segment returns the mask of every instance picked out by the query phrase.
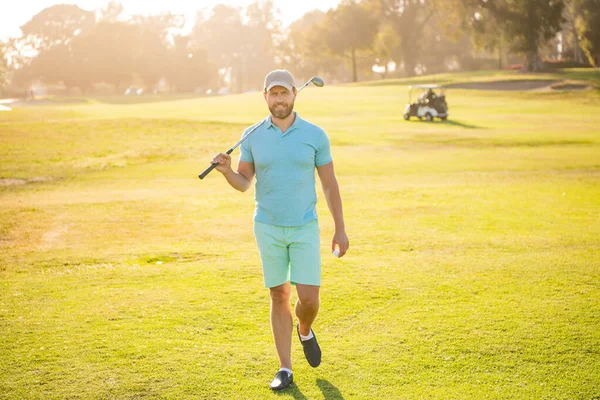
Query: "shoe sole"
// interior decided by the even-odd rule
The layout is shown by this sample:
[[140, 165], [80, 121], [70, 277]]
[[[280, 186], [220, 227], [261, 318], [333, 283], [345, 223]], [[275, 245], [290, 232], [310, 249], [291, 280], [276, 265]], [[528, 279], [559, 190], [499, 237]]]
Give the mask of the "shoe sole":
[[293, 381], [286, 386], [282, 388], [274, 388], [270, 387], [271, 390], [276, 392], [284, 390], [292, 387], [294, 383]]

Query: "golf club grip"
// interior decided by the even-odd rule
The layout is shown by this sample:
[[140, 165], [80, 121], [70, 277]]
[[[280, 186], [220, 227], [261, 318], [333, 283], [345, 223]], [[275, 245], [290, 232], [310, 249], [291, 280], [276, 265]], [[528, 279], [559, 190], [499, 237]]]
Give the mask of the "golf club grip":
[[[218, 164], [212, 164], [207, 168], [198, 176], [201, 180], [205, 178]], [[231, 148], [225, 153], [230, 155], [233, 150], [233, 148]]]
[[209, 174], [217, 165], [218, 164], [212, 164], [207, 168], [198, 176], [201, 180]]

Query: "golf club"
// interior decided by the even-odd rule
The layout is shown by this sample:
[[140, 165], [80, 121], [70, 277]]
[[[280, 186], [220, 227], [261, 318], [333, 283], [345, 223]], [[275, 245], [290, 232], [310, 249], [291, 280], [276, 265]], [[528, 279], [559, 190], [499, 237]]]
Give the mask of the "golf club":
[[[240, 145], [257, 129], [265, 122], [263, 121], [256, 125], [245, 135], [233, 146], [228, 150], [227, 150], [226, 154], [230, 154]], [[318, 77], [313, 77], [303, 85], [297, 90], [297, 93], [301, 91], [305, 87], [311, 83], [318, 87], [323, 87], [324, 83], [322, 79]], [[198, 176], [201, 180], [209, 174], [218, 164], [212, 164], [200, 174]]]

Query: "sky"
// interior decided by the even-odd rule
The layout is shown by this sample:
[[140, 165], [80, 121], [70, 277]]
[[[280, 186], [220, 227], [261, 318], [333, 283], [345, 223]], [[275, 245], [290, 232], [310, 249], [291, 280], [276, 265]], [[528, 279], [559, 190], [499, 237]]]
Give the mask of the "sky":
[[[57, 4], [76, 4], [83, 9], [92, 10], [103, 8], [108, 4], [109, 0], [19, 0], [10, 2], [10, 7], [4, 7], [0, 13], [0, 40], [21, 35], [20, 26], [26, 23], [34, 15], [45, 8]], [[217, 4], [225, 4], [238, 7], [244, 7], [254, 2], [254, 0], [173, 0], [162, 1], [142, 0], [120, 0], [126, 14], [155, 14], [166, 11], [186, 15], [187, 22], [195, 20], [196, 11], [205, 8], [210, 9]], [[285, 27], [307, 12], [316, 9], [326, 11], [337, 6], [340, 0], [274, 0], [275, 5], [280, 11], [280, 19]]]

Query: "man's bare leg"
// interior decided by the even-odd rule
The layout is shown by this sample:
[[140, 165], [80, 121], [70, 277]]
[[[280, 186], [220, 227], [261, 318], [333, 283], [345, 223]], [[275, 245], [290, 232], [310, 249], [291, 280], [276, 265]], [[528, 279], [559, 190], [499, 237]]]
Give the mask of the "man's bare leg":
[[272, 331], [276, 347], [280, 362], [280, 368], [292, 369], [291, 356], [291, 345], [293, 325], [293, 317], [290, 303], [291, 291], [291, 284], [289, 282], [276, 287], [270, 288], [271, 302], [271, 315], [270, 313]]
[[299, 321], [299, 331], [302, 336], [308, 336], [312, 325], [318, 313], [319, 307], [319, 286], [297, 284], [296, 286], [298, 294], [298, 299], [295, 306], [295, 313]]

